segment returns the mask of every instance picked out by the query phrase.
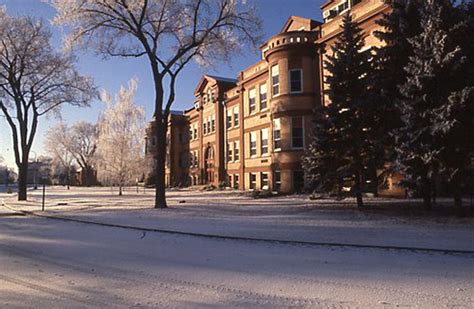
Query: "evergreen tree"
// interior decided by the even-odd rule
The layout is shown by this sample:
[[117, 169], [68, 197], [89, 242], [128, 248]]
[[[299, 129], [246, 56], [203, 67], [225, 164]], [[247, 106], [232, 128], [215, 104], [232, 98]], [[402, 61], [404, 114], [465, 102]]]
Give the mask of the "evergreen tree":
[[362, 192], [363, 180], [369, 166], [373, 166], [375, 161], [380, 161], [378, 157], [376, 141], [371, 139], [374, 116], [370, 108], [368, 97], [370, 62], [371, 55], [370, 50], [364, 50], [364, 36], [361, 30], [351, 19], [348, 13], [343, 20], [342, 31], [332, 49], [332, 53], [324, 64], [330, 74], [327, 79], [330, 89], [328, 93], [331, 103], [326, 107], [315, 111], [321, 114], [316, 116], [318, 124], [314, 128], [313, 139], [303, 163], [309, 174], [309, 179], [315, 181], [314, 185], [327, 190], [339, 187], [350, 184], [356, 196], [358, 206], [363, 207]]
[[376, 21], [377, 24], [383, 27], [383, 31], [376, 31], [375, 36], [383, 43], [382, 47], [377, 48], [373, 63], [371, 96], [373, 113], [376, 115], [373, 135], [377, 137], [381, 146], [383, 146], [385, 153], [385, 163], [388, 163], [385, 169], [386, 174], [393, 173], [394, 169], [393, 161], [395, 160], [394, 141], [394, 137], [391, 133], [402, 125], [397, 107], [401, 98], [401, 95], [398, 86], [406, 82], [406, 73], [404, 68], [407, 64], [412, 53], [412, 47], [408, 40], [421, 32], [420, 14], [421, 0], [386, 0], [391, 7], [390, 13], [384, 14], [382, 19]]
[[463, 3], [456, 7], [450, 2], [445, 2], [438, 12], [434, 12], [440, 15], [444, 27], [449, 26], [448, 32], [444, 33], [443, 43], [448, 50], [452, 51], [449, 56], [454, 58], [444, 76], [445, 81], [442, 86], [446, 87], [447, 99], [443, 100], [441, 106], [434, 111], [434, 128], [433, 133], [441, 136], [441, 145], [440, 149], [441, 167], [440, 173], [450, 185], [450, 190], [454, 197], [455, 204], [458, 214], [462, 214], [462, 193], [472, 179], [472, 171], [471, 160], [474, 156], [474, 140], [471, 135], [474, 130], [474, 78], [474, 41], [465, 39], [474, 33], [474, 3]]
[[[397, 164], [405, 176], [405, 184], [409, 187], [416, 189], [422, 194], [426, 208], [430, 210], [434, 184], [440, 175], [446, 175], [449, 169], [447, 159], [452, 154], [455, 158], [465, 141], [459, 140], [450, 145], [454, 141], [449, 141], [449, 131], [464, 140], [467, 134], [455, 134], [460, 115], [458, 110], [467, 111], [466, 107], [472, 103], [472, 91], [468, 89], [457, 90], [460, 77], [457, 73], [464, 60], [461, 49], [455, 42], [450, 34], [455, 23], [449, 18], [453, 16], [452, 5], [449, 1], [437, 0], [425, 1], [422, 13], [423, 30], [420, 34], [408, 40], [413, 50], [413, 55], [409, 57], [409, 62], [405, 68], [407, 75], [407, 80], [400, 88], [402, 98], [399, 107], [403, 126], [396, 131], [397, 157]], [[455, 150], [448, 148], [453, 146]]]

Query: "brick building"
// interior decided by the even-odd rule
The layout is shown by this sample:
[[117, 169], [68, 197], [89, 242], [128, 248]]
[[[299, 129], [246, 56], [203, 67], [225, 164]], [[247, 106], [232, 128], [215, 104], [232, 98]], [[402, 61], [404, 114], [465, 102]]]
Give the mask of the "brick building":
[[[323, 64], [339, 32], [343, 14], [349, 12], [366, 33], [366, 48], [381, 45], [372, 33], [379, 28], [374, 22], [390, 9], [382, 0], [342, 1], [330, 0], [322, 5], [323, 23], [311, 19], [293, 16], [288, 19], [279, 33], [273, 36], [260, 47], [262, 57], [260, 61], [240, 72], [236, 80], [208, 75], [202, 77], [196, 89], [194, 106], [178, 117], [172, 114], [168, 133], [170, 144], [167, 163], [167, 184], [176, 186], [178, 178], [181, 185], [197, 185], [212, 184], [216, 186], [223, 184], [227, 186], [244, 190], [270, 190], [275, 192], [288, 193], [301, 191], [304, 186], [304, 172], [299, 164], [304, 150], [309, 141], [312, 124], [311, 114], [314, 107], [321, 104], [331, 104], [322, 92], [328, 87], [323, 81], [327, 73]], [[385, 191], [389, 193], [398, 189], [393, 181]], [[153, 143], [149, 138], [148, 144], [151, 156]], [[176, 143], [175, 131], [180, 137]], [[148, 130], [146, 135], [151, 136], [152, 131]]]

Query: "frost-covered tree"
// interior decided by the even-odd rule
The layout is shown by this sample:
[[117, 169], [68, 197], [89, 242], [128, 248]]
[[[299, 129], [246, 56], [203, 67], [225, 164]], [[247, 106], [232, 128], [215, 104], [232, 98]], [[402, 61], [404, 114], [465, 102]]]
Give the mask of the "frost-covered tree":
[[62, 184], [66, 184], [68, 189], [70, 188], [72, 178], [76, 170], [75, 165], [75, 158], [70, 149], [71, 140], [70, 129], [65, 123], [61, 123], [49, 129], [45, 137], [45, 149], [51, 157], [53, 161], [52, 161], [54, 177]]
[[[376, 120], [377, 134], [386, 151], [386, 163], [393, 163], [395, 155], [393, 130], [402, 125], [397, 107], [401, 98], [401, 94], [398, 87], [405, 82], [407, 74], [404, 69], [413, 53], [413, 49], [408, 40], [421, 32], [421, 13], [422, 1], [418, 0], [385, 0], [391, 7], [391, 12], [383, 14], [383, 18], [375, 22], [384, 29], [375, 32], [375, 36], [384, 44], [377, 49], [373, 61], [374, 62], [373, 69], [370, 75], [372, 79], [371, 97], [374, 102], [373, 107], [379, 116]], [[393, 171], [393, 166], [389, 165], [389, 173]]]
[[157, 0], [50, 0], [58, 12], [53, 23], [62, 25], [71, 30], [65, 46], [79, 45], [93, 48], [103, 55], [134, 58], [145, 57], [149, 63], [154, 83], [154, 119], [157, 127], [156, 134], [157, 146], [155, 172], [156, 178], [156, 189], [155, 208], [166, 208], [165, 189], [165, 170], [167, 125], [171, 107], [175, 99], [175, 88], [178, 75], [193, 58], [199, 63], [207, 64], [219, 60], [227, 60], [249, 42], [256, 45], [260, 31], [260, 22], [254, 13], [255, 9], [243, 0], [173, 0], [169, 1]]
[[145, 116], [144, 109], [135, 104], [134, 99], [137, 87], [137, 81], [133, 78], [129, 83], [128, 88], [121, 87], [114, 101], [109, 94], [104, 91], [102, 95], [102, 99], [107, 106], [99, 122], [98, 154], [99, 160], [99, 178], [103, 183], [110, 182], [119, 185], [119, 195], [122, 195], [122, 187], [135, 182], [135, 180], [143, 175], [144, 157], [144, 146]]
[[[308, 163], [305, 169], [312, 170], [312, 175], [316, 175], [321, 185], [327, 189], [340, 187], [342, 183], [351, 187], [357, 199], [358, 207], [363, 207], [362, 193], [363, 179], [368, 175], [367, 171], [383, 163], [383, 155], [380, 154], [381, 148], [373, 134], [374, 113], [368, 96], [371, 50], [364, 50], [364, 35], [361, 30], [351, 19], [351, 15], [347, 14], [343, 17], [342, 31], [332, 49], [332, 53], [324, 63], [329, 73], [326, 80], [329, 85], [328, 95], [331, 103], [323, 109], [323, 115], [316, 118], [322, 122], [314, 128], [314, 140], [310, 146], [304, 161]], [[329, 166], [324, 164], [329, 162]]]
[[51, 46], [51, 34], [43, 22], [27, 17], [12, 17], [7, 15], [4, 7], [0, 7], [0, 109], [7, 121], [11, 130], [15, 160], [18, 170], [18, 200], [27, 200], [27, 179], [29, 156], [37, 130], [39, 119], [43, 116], [53, 113], [59, 113], [61, 106], [67, 104], [82, 106], [88, 105], [94, 94], [94, 88], [90, 79], [80, 75], [74, 67], [74, 57], [58, 52]]
[[[465, 54], [454, 38], [453, 34], [461, 24], [452, 19], [455, 9], [450, 1], [428, 0], [422, 9], [422, 19], [423, 29], [421, 33], [409, 40], [414, 52], [405, 68], [407, 75], [407, 80], [400, 88], [403, 95], [400, 106], [400, 110], [403, 126], [396, 131], [397, 157], [397, 164], [405, 176], [404, 184], [416, 190], [423, 196], [425, 208], [430, 210], [434, 187], [440, 176], [448, 177], [445, 179], [460, 185], [459, 177], [468, 166], [472, 155], [472, 140], [468, 132], [472, 131], [472, 114], [473, 92], [472, 77], [470, 84], [465, 84], [464, 77], [458, 74], [464, 71], [467, 59], [473, 55]], [[460, 197], [456, 194], [458, 207], [460, 207]]]

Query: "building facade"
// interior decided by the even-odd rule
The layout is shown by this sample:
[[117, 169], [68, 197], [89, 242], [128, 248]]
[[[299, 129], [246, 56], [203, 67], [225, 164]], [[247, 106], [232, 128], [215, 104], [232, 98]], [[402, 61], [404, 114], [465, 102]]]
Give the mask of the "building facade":
[[[169, 185], [175, 184], [175, 175], [179, 175], [183, 185], [204, 185], [225, 186], [243, 190], [266, 190], [282, 193], [300, 192], [304, 186], [304, 173], [300, 163], [305, 147], [309, 144], [312, 125], [312, 111], [316, 106], [331, 104], [323, 93], [328, 87], [324, 81], [327, 75], [324, 62], [341, 30], [342, 15], [348, 12], [366, 33], [366, 48], [380, 45], [373, 32], [380, 29], [374, 22], [391, 9], [381, 0], [360, 0], [346, 1], [330, 0], [322, 5], [323, 23], [311, 19], [293, 16], [288, 19], [281, 31], [260, 46], [262, 56], [260, 61], [240, 72], [236, 80], [204, 74], [194, 92], [195, 98], [194, 106], [184, 112], [179, 123], [171, 119], [168, 134], [173, 135], [173, 131], [186, 131], [185, 142], [175, 145], [176, 139], [170, 138], [169, 151], [172, 158], [177, 152], [184, 155], [178, 162], [186, 162], [183, 167], [176, 167], [177, 160], [169, 160]], [[387, 192], [395, 188], [395, 184], [390, 181], [390, 188], [386, 188]]]

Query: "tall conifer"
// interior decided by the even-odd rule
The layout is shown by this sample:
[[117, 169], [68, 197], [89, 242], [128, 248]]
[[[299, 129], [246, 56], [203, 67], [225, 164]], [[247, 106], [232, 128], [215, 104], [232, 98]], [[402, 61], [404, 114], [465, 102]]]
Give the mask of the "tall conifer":
[[328, 106], [316, 111], [322, 114], [316, 117], [318, 122], [314, 129], [314, 139], [306, 155], [303, 165], [309, 171], [310, 177], [314, 176], [313, 180], [325, 189], [338, 187], [344, 182], [345, 186], [350, 185], [357, 199], [358, 207], [363, 207], [362, 191], [368, 167], [378, 160], [377, 153], [378, 146], [372, 138], [374, 116], [371, 110], [368, 98], [369, 78], [371, 65], [370, 61], [371, 55], [370, 50], [364, 49], [364, 35], [361, 30], [351, 19], [350, 15], [346, 14], [343, 19], [342, 31], [333, 47], [331, 48], [332, 52], [325, 64], [329, 74], [326, 81], [330, 89], [327, 93], [331, 102]]

